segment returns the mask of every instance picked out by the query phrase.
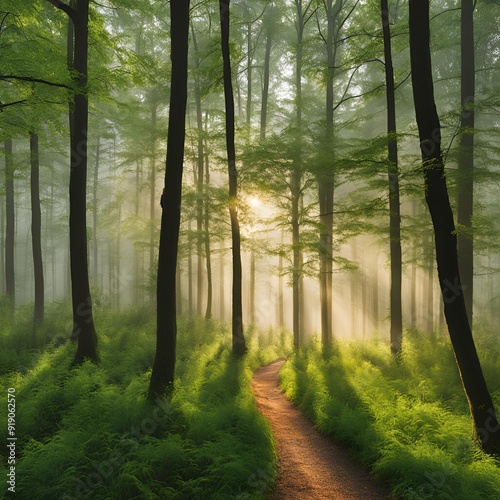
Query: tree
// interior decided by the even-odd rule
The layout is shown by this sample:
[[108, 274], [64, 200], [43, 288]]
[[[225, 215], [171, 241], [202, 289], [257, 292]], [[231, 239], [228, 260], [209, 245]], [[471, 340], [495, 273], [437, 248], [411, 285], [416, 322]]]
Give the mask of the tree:
[[243, 328], [242, 297], [242, 275], [241, 252], [241, 240], [237, 209], [238, 184], [236, 164], [235, 143], [235, 116], [231, 69], [229, 39], [230, 15], [230, 0], [220, 0], [219, 5], [221, 28], [221, 43], [223, 62], [223, 73], [226, 121], [226, 143], [229, 180], [229, 209], [231, 225], [232, 247], [232, 265], [233, 275], [232, 298], [232, 353], [237, 357], [241, 357], [246, 351], [246, 347]]
[[5, 171], [6, 215], [5, 259], [6, 292], [8, 299], [11, 312], [14, 313], [15, 303], [15, 268], [14, 264], [15, 254], [15, 218], [14, 195], [14, 165], [12, 153], [12, 140], [9, 139], [4, 141], [5, 159]]
[[402, 276], [401, 227], [398, 163], [398, 148], [396, 132], [396, 115], [395, 94], [394, 73], [392, 59], [391, 39], [388, 0], [381, 0], [381, 6], [384, 48], [384, 62], [386, 82], [387, 119], [388, 173], [389, 182], [390, 240], [390, 314], [391, 322], [390, 331], [391, 351], [396, 355], [401, 351], [402, 339], [402, 309], [401, 298]]
[[472, 329], [473, 311], [473, 276], [474, 272], [473, 261], [474, 254], [473, 237], [471, 233], [473, 208], [474, 174], [474, 129], [475, 117], [474, 108], [475, 86], [474, 26], [473, 15], [475, 4], [475, 0], [461, 0], [461, 122], [460, 155], [458, 165], [459, 172], [458, 187], [458, 202], [457, 217], [458, 225], [463, 227], [463, 231], [458, 233], [458, 250], [460, 270], [463, 286], [463, 291], [468, 318]]
[[161, 202], [162, 211], [158, 260], [157, 287], [157, 318], [156, 351], [149, 389], [150, 399], [162, 395], [173, 387], [175, 372], [177, 327], [176, 320], [176, 275], [181, 212], [182, 180], [186, 123], [188, 56], [189, 18], [189, 0], [172, 0], [170, 4], [171, 28], [171, 58], [172, 64], [168, 134], [165, 181]]
[[31, 197], [31, 219], [32, 247], [34, 267], [35, 295], [34, 307], [33, 342], [35, 342], [36, 328], [43, 320], [44, 316], [44, 275], [42, 255], [41, 226], [40, 188], [39, 173], [39, 159], [38, 134], [32, 131], [30, 134], [30, 155], [31, 173], [30, 177]]
[[468, 401], [474, 425], [474, 436], [480, 443], [483, 450], [488, 454], [500, 455], [500, 428], [489, 392], [484, 378], [467, 316], [459, 269], [455, 226], [448, 193], [441, 149], [441, 128], [435, 102], [430, 47], [429, 0], [410, 0], [410, 52], [414, 103], [422, 154], [426, 201], [429, 209], [434, 229], [437, 267], [441, 291], [443, 297], [446, 320], [458, 367]]
[[73, 312], [73, 327], [72, 338], [78, 342], [74, 363], [78, 364], [87, 359], [97, 361], [97, 337], [94, 324], [89, 280], [88, 263], [86, 198], [87, 170], [88, 105], [88, 38], [89, 0], [77, 0], [73, 7], [58, 0], [47, 0], [69, 16], [74, 31], [73, 80], [75, 88], [74, 103], [70, 119], [71, 131], [70, 146], [71, 150], [69, 195], [70, 211], [69, 217], [71, 289]]

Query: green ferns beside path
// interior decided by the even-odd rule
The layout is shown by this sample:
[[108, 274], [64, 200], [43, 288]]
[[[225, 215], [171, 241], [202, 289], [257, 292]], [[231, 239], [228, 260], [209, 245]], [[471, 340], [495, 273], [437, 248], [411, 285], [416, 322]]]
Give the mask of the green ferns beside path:
[[[405, 337], [403, 356], [399, 363], [392, 358], [387, 345], [375, 342], [363, 344], [358, 342], [334, 344], [328, 352], [324, 352], [318, 342], [312, 342], [287, 362], [280, 373], [282, 387], [287, 395], [314, 421], [320, 431], [347, 443], [359, 459], [373, 470], [376, 475], [390, 485], [397, 498], [415, 500], [424, 498], [463, 500], [500, 499], [500, 464], [480, 451], [471, 440], [472, 426], [467, 404], [448, 339], [408, 332]], [[500, 364], [498, 350], [493, 339], [479, 341], [480, 353], [486, 377], [498, 408], [500, 404]]]
[[[251, 352], [243, 363], [236, 362], [230, 354], [230, 336], [223, 326], [205, 321], [182, 322], [179, 331], [178, 383], [170, 402], [159, 400], [152, 406], [146, 396], [154, 350], [154, 327], [142, 310], [100, 315], [99, 324], [101, 363], [97, 366], [89, 362], [69, 371], [74, 348], [71, 344], [45, 349], [26, 373], [12, 372], [1, 377], [2, 395], [10, 387], [16, 387], [17, 414], [16, 419], [17, 436], [16, 493], [19, 498], [43, 500], [83, 498], [104, 499], [262, 498], [275, 477], [276, 459], [272, 435], [267, 423], [257, 410], [250, 388], [252, 369], [283, 354], [284, 344], [277, 339], [251, 338]], [[0, 408], [0, 421], [5, 422], [6, 404]], [[0, 497], [6, 494], [6, 480], [0, 485]], [[0, 439], [5, 443], [5, 425], [0, 430]], [[258, 344], [263, 352], [254, 355]], [[270, 344], [282, 346], [277, 351]]]

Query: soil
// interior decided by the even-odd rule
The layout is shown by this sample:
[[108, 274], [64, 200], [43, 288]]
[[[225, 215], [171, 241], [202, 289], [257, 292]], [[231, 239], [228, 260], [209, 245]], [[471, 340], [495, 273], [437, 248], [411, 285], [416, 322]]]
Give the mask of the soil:
[[279, 465], [276, 485], [267, 498], [271, 500], [347, 499], [352, 500], [386, 500], [392, 498], [388, 489], [376, 481], [373, 476], [350, 456], [348, 449], [344, 446], [319, 433], [308, 418], [281, 393], [278, 381], [278, 372], [286, 360], [281, 359], [261, 368], [255, 372], [252, 382], [252, 388], [260, 411], [269, 420], [277, 445]]

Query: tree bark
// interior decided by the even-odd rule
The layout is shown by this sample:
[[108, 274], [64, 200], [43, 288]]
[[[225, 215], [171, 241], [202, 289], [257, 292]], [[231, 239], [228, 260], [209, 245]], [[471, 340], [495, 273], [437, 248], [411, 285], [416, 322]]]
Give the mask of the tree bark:
[[396, 355], [401, 352], [402, 342], [402, 269], [401, 228], [399, 182], [398, 149], [397, 138], [394, 73], [393, 69], [390, 26], [388, 0], [381, 0], [381, 6], [384, 46], [386, 89], [387, 115], [388, 152], [389, 206], [390, 272], [390, 316], [391, 320], [390, 331], [391, 352]]
[[203, 230], [204, 214], [204, 151], [203, 128], [203, 121], [201, 101], [201, 88], [199, 76], [200, 61], [197, 41], [193, 27], [191, 26], [192, 35], [195, 58], [195, 66], [196, 70], [195, 77], [195, 97], [197, 128], [197, 163], [196, 178], [197, 196], [196, 203], [197, 247], [197, 315], [202, 316], [203, 294], [203, 247], [205, 234]]
[[473, 242], [473, 236], [470, 232], [472, 228], [474, 176], [474, 135], [475, 115], [474, 110], [475, 86], [474, 23], [473, 25], [474, 0], [461, 0], [461, 101], [462, 105], [461, 126], [462, 131], [459, 150], [460, 154], [458, 165], [458, 201], [457, 220], [459, 225], [463, 226], [468, 232], [458, 234], [458, 250], [460, 271], [467, 314], [471, 328], [473, 323], [473, 259], [474, 255]]
[[6, 293], [9, 304], [10, 312], [13, 314], [15, 307], [15, 218], [14, 195], [14, 166], [12, 148], [12, 142], [10, 139], [4, 141], [5, 159], [5, 179], [6, 201], [6, 225], [5, 248], [5, 265], [6, 287]]
[[264, 141], [266, 137], [267, 121], [267, 114], [269, 95], [270, 69], [270, 59], [272, 44], [272, 32], [270, 28], [267, 33], [266, 40], [266, 44], [264, 62], [263, 86], [262, 95], [261, 110], [260, 137], [260, 142]]
[[35, 291], [34, 308], [33, 343], [35, 346], [36, 336], [36, 327], [44, 320], [44, 275], [42, 253], [41, 228], [42, 223], [41, 216], [40, 193], [39, 170], [39, 158], [38, 135], [34, 132], [30, 132], [30, 156], [31, 172], [30, 179], [31, 201], [31, 218], [32, 248], [34, 268], [34, 287]]
[[410, 52], [413, 90], [415, 109], [423, 161], [423, 168], [426, 192], [426, 199], [434, 227], [437, 265], [440, 285], [444, 303], [446, 320], [455, 355], [474, 424], [474, 434], [485, 453], [500, 455], [500, 428], [489, 392], [483, 375], [467, 316], [458, 262], [457, 241], [453, 216], [448, 194], [441, 150], [440, 124], [435, 103], [433, 85], [430, 47], [429, 0], [410, 0]]
[[232, 351], [234, 356], [241, 357], [246, 351], [246, 346], [243, 328], [242, 299], [242, 276], [240, 231], [237, 210], [237, 177], [235, 147], [235, 118], [230, 56], [229, 38], [230, 16], [230, 0], [220, 0], [219, 5], [221, 25], [221, 42], [223, 62], [223, 73], [226, 119], [226, 140], [229, 181], [229, 208], [231, 224], [232, 246], [233, 282], [232, 295]]
[[149, 389], [150, 400], [160, 396], [173, 387], [175, 371], [177, 327], [176, 318], [176, 274], [181, 213], [182, 183], [186, 122], [188, 57], [189, 19], [190, 0], [170, 0], [171, 22], [171, 53], [172, 69], [165, 183], [161, 203], [162, 208], [157, 281], [157, 322], [156, 351]]
[[92, 197], [93, 201], [92, 218], [92, 237], [93, 249], [92, 253], [93, 261], [93, 276], [94, 286], [97, 286], [98, 266], [98, 253], [97, 230], [98, 196], [97, 198], [98, 190], [100, 158], [100, 140], [98, 137], [96, 148], [96, 157], [93, 175], [93, 184]]
[[88, 99], [87, 94], [88, 66], [88, 32], [89, 0], [78, 0], [75, 7], [74, 26], [75, 43], [74, 48], [74, 66], [76, 91], [74, 101], [73, 125], [74, 129], [71, 140], [70, 185], [69, 189], [70, 209], [69, 223], [70, 229], [70, 255], [71, 283], [73, 307], [73, 338], [78, 338], [78, 345], [74, 363], [79, 365], [84, 359], [97, 360], [97, 340], [92, 311], [92, 305], [89, 282], [87, 240], [86, 192], [87, 178]]
[[[319, 258], [320, 262], [320, 292], [321, 326], [322, 344], [328, 344], [333, 340], [332, 321], [333, 293], [333, 217], [334, 195], [334, 171], [328, 173], [326, 168], [318, 182], [318, 192], [320, 212], [319, 219], [321, 229]], [[336, 51], [335, 46], [335, 32], [336, 22], [340, 8], [339, 1], [334, 4], [332, 0], [328, 0], [325, 4], [327, 19], [327, 36], [326, 40], [327, 58], [326, 112], [326, 123], [325, 146], [328, 150], [327, 156], [332, 156], [330, 151], [334, 138], [334, 86]]]
[[[212, 266], [210, 243], [210, 211], [208, 190], [204, 200], [204, 224], [205, 232], [204, 236], [207, 278], [207, 301], [205, 315], [205, 319], [211, 319], [212, 315], [213, 289]], [[210, 183], [210, 166], [208, 154], [208, 150], [205, 143], [205, 185], [208, 187]], [[208, 117], [205, 123], [205, 139], [208, 132], [207, 128]]]
[[[151, 115], [151, 121], [153, 133], [153, 137], [151, 153], [150, 174], [150, 239], [149, 252], [150, 274], [152, 273], [155, 260], [155, 250], [156, 240], [155, 236], [156, 222], [156, 202], [157, 204], [156, 195], [156, 134], [157, 112], [157, 105], [155, 101], [152, 106]], [[150, 302], [152, 306], [154, 302], [154, 292], [151, 291]]]

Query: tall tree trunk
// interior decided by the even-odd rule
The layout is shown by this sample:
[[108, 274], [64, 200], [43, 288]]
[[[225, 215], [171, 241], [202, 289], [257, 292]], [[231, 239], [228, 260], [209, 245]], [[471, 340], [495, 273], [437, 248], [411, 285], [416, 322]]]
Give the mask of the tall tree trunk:
[[[154, 102], [151, 112], [151, 119], [153, 134], [152, 148], [151, 153], [150, 176], [150, 233], [149, 252], [150, 274], [152, 274], [155, 260], [155, 253], [156, 239], [155, 235], [156, 231], [156, 202], [157, 204], [156, 195], [156, 135], [157, 113], [157, 104]], [[150, 301], [152, 306], [154, 302], [154, 292], [151, 290]]]
[[[283, 256], [281, 250], [279, 255], [278, 270], [278, 324], [282, 329], [284, 326], [284, 296], [283, 263]], [[281, 245], [283, 248], [284, 238], [284, 232], [282, 228], [281, 235]]]
[[200, 64], [197, 41], [193, 27], [191, 28], [195, 57], [195, 65], [196, 69], [195, 78], [195, 97], [197, 125], [197, 166], [196, 175], [197, 197], [196, 201], [197, 247], [197, 315], [202, 316], [203, 294], [203, 255], [204, 233], [203, 229], [204, 213], [204, 151], [203, 128], [203, 121], [201, 101], [201, 88], [199, 76], [199, 70]]
[[460, 272], [462, 280], [463, 292], [467, 314], [471, 328], [473, 321], [473, 236], [470, 232], [472, 228], [474, 176], [474, 135], [475, 117], [474, 110], [475, 88], [475, 76], [474, 31], [473, 16], [475, 0], [461, 0], [461, 101], [462, 105], [461, 126], [462, 132], [460, 141], [458, 169], [459, 176], [458, 183], [458, 224], [464, 227], [468, 232], [458, 234], [458, 249]]
[[431, 237], [426, 242], [427, 261], [426, 266], [427, 289], [425, 293], [426, 301], [425, 313], [426, 321], [425, 331], [429, 333], [432, 333], [434, 329], [434, 296], [433, 292], [434, 288], [434, 253], [432, 247], [433, 242]]
[[92, 253], [93, 261], [93, 273], [92, 271], [94, 286], [97, 286], [98, 266], [98, 252], [97, 229], [98, 200], [98, 189], [99, 173], [101, 144], [100, 143], [100, 138], [98, 138], [96, 148], [96, 157], [93, 175], [93, 185], [92, 196], [93, 202], [92, 204], [93, 208], [92, 213], [92, 235], [93, 249]]
[[193, 272], [192, 243], [192, 229], [191, 220], [189, 220], [188, 225], [188, 300], [189, 318], [191, 318], [193, 311]]
[[49, 235], [50, 240], [51, 256], [51, 270], [52, 292], [52, 300], [54, 301], [57, 295], [57, 291], [56, 266], [55, 264], [56, 260], [56, 250], [55, 242], [53, 226], [54, 214], [54, 199], [55, 201], [54, 192], [54, 163], [51, 169], [50, 195], [49, 218]]
[[30, 153], [31, 173], [30, 178], [31, 200], [31, 218], [32, 248], [34, 268], [34, 287], [35, 291], [33, 325], [33, 345], [35, 345], [36, 337], [36, 327], [44, 320], [44, 275], [42, 255], [41, 227], [42, 223], [41, 218], [40, 192], [39, 171], [39, 158], [38, 135], [34, 132], [30, 132]]
[[402, 342], [402, 266], [400, 202], [399, 183], [398, 148], [397, 139], [394, 73], [393, 70], [390, 27], [388, 0], [381, 0], [381, 8], [383, 32], [386, 87], [387, 119], [388, 149], [389, 210], [390, 268], [390, 316], [391, 320], [390, 331], [391, 352], [396, 355], [401, 352]]
[[237, 357], [241, 357], [246, 351], [246, 346], [243, 328], [242, 295], [241, 238], [237, 210], [237, 178], [235, 144], [235, 119], [230, 56], [229, 38], [230, 18], [230, 0], [219, 0], [221, 27], [221, 42], [223, 62], [223, 70], [226, 122], [226, 141], [229, 181], [229, 208], [231, 224], [232, 246], [233, 283], [232, 292], [232, 353]]
[[[320, 212], [319, 219], [321, 229], [320, 238], [320, 250], [319, 254], [320, 264], [320, 284], [321, 332], [323, 345], [331, 342], [333, 337], [332, 327], [333, 263], [333, 215], [334, 193], [334, 172], [326, 168], [320, 177], [318, 183], [318, 192]], [[326, 113], [326, 123], [325, 148], [328, 152], [326, 157], [332, 157], [331, 151], [334, 135], [334, 84], [336, 52], [335, 47], [335, 25], [339, 10], [338, 2], [334, 5], [333, 0], [329, 0], [325, 3], [328, 27], [326, 41], [327, 57]]]
[[300, 250], [300, 235], [299, 212], [301, 174], [297, 167], [292, 171], [291, 183], [292, 205], [291, 221], [292, 225], [293, 270], [292, 280], [293, 330], [294, 345], [297, 349], [301, 343], [300, 326], [301, 322], [300, 313], [301, 309], [300, 304], [301, 297], [300, 280], [301, 275]]
[[12, 142], [10, 139], [4, 141], [5, 159], [5, 175], [6, 209], [6, 226], [5, 249], [5, 262], [6, 292], [10, 310], [13, 314], [15, 306], [15, 219], [14, 196], [14, 166], [12, 148]]
[[4, 294], [6, 292], [5, 285], [6, 287], [5, 280], [5, 206], [5, 202], [4, 197], [0, 195], [0, 271], [1, 275], [0, 282], [0, 294]]
[[448, 194], [441, 150], [440, 124], [434, 98], [430, 45], [429, 10], [429, 0], [410, 0], [410, 49], [412, 80], [415, 109], [422, 153], [426, 198], [434, 227], [437, 265], [440, 285], [444, 303], [446, 321], [465, 392], [467, 396], [475, 429], [475, 436], [481, 443], [482, 449], [487, 453], [500, 455], [500, 428], [477, 354], [470, 326], [468, 321], [458, 264], [457, 241], [453, 216]]
[[88, 62], [88, 32], [89, 0], [78, 0], [75, 7], [73, 20], [75, 37], [74, 56], [75, 85], [76, 89], [74, 101], [74, 131], [71, 141], [71, 165], [69, 193], [70, 207], [69, 225], [70, 229], [70, 253], [71, 281], [73, 309], [73, 338], [78, 338], [78, 345], [74, 363], [79, 364], [85, 359], [97, 360], [97, 338], [93, 319], [88, 267], [86, 200], [87, 170], [88, 105], [87, 88]]
[[302, 48], [303, 34], [305, 22], [302, 7], [302, 0], [295, 0], [296, 13], [297, 49], [295, 71], [295, 85], [296, 89], [295, 102], [296, 122], [298, 137], [296, 148], [297, 148], [291, 177], [291, 216], [293, 259], [292, 283], [293, 327], [294, 347], [297, 348], [301, 345], [301, 326], [303, 322], [301, 315], [302, 308], [300, 303], [303, 301], [301, 285], [302, 281], [302, 255], [300, 237], [300, 211], [302, 175], [302, 146], [301, 142], [302, 126]]
[[[247, 88], [246, 111], [246, 123], [248, 130], [248, 137], [250, 137], [250, 128], [252, 109], [252, 86], [253, 82], [252, 78], [253, 74], [253, 59], [252, 36], [252, 25], [253, 23], [249, 21], [247, 24]], [[250, 12], [248, 7], [248, 3], [245, 3], [245, 7], [247, 12], [247, 16], [250, 17]]]
[[[139, 305], [140, 301], [139, 285], [140, 281], [140, 273], [139, 254], [137, 249], [134, 245], [134, 303]], [[136, 163], [135, 188], [134, 213], [137, 221], [139, 216], [140, 181], [141, 177], [141, 165], [138, 159]]]
[[224, 241], [221, 239], [220, 246], [219, 273], [219, 294], [220, 320], [224, 322], [225, 314], [225, 288], [224, 265]]
[[266, 44], [264, 62], [263, 87], [262, 93], [261, 112], [260, 135], [260, 142], [264, 141], [266, 137], [267, 121], [267, 114], [269, 95], [270, 69], [270, 57], [272, 45], [272, 33], [271, 29], [269, 29], [266, 36]]
[[157, 332], [156, 351], [149, 389], [150, 400], [162, 395], [173, 386], [175, 373], [177, 326], [176, 319], [176, 274], [181, 213], [182, 185], [186, 122], [189, 21], [190, 0], [172, 0], [170, 4], [171, 20], [171, 55], [172, 67], [165, 182], [161, 203], [162, 209], [159, 251], [158, 258], [157, 293]]
[[[210, 211], [208, 191], [208, 187], [210, 183], [210, 167], [208, 154], [208, 150], [205, 146], [205, 184], [207, 188], [207, 193], [204, 199], [204, 224], [205, 232], [204, 236], [206, 261], [207, 281], [207, 302], [205, 314], [205, 319], [210, 319], [212, 316], [213, 288], [212, 271], [212, 265], [210, 245]], [[205, 123], [205, 138], [207, 135], [208, 117]]]
[[252, 245], [250, 256], [250, 316], [250, 324], [255, 325], [255, 297], [256, 275], [256, 267], [255, 250]]
[[116, 286], [115, 284], [116, 292], [116, 305], [118, 310], [120, 307], [120, 303], [121, 299], [120, 294], [121, 293], [120, 288], [121, 262], [120, 263], [121, 255], [121, 213], [122, 211], [121, 200], [119, 200], [118, 213], [116, 224], [117, 235], [116, 242]]

